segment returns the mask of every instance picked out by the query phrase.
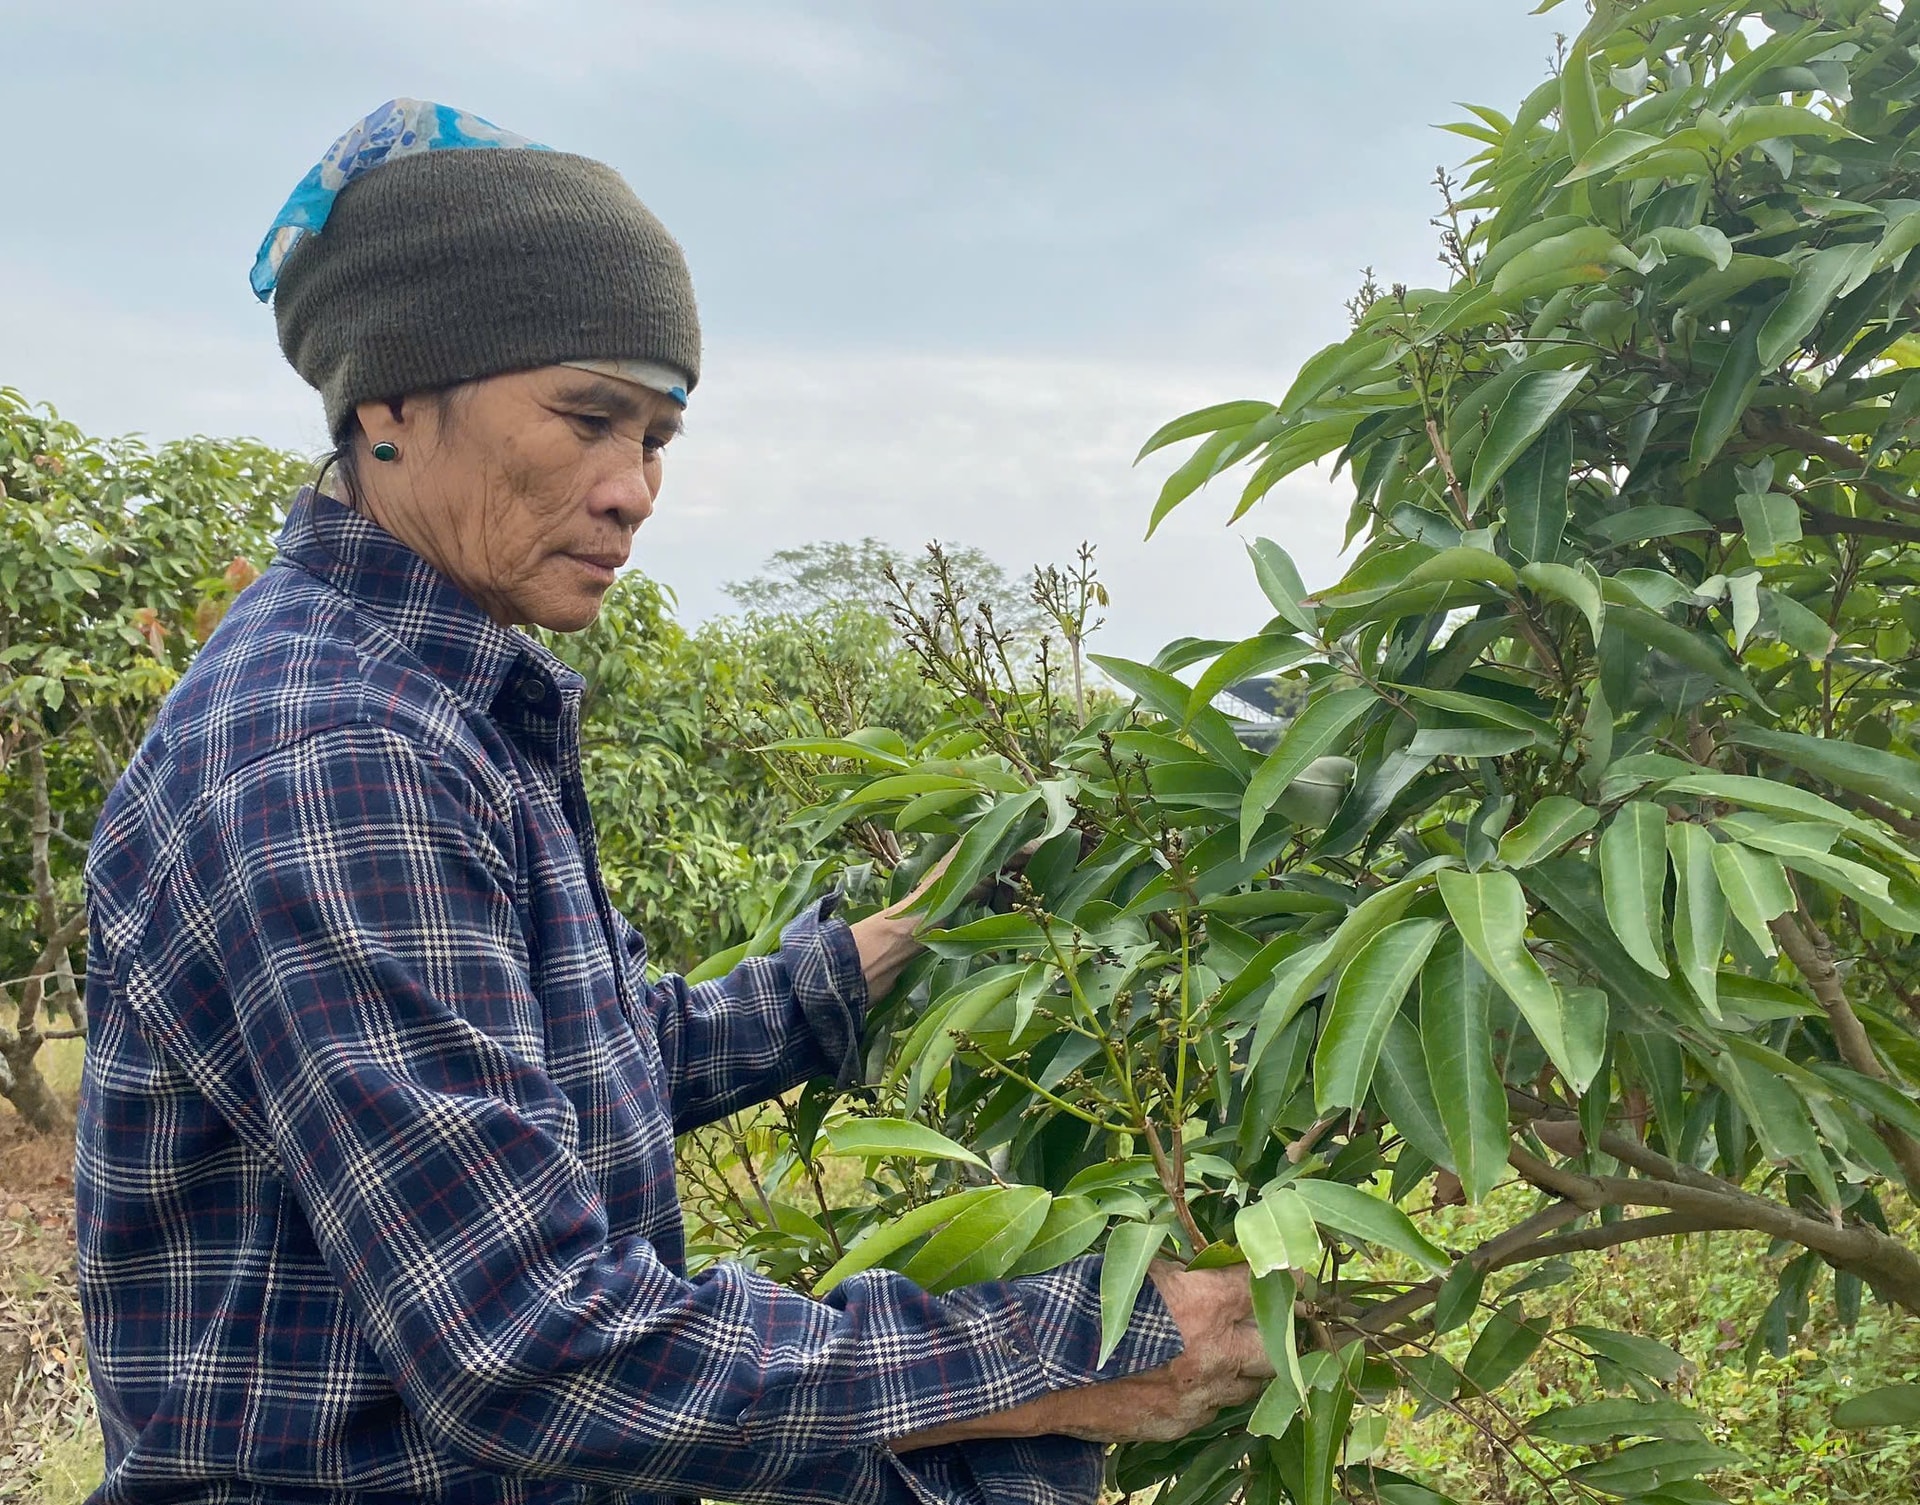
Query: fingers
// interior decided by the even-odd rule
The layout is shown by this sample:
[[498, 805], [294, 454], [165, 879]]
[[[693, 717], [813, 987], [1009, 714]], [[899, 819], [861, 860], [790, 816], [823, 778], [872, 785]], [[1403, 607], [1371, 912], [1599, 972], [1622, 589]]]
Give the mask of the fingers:
[[1227, 1346], [1237, 1374], [1261, 1381], [1272, 1378], [1276, 1372], [1274, 1362], [1267, 1352], [1256, 1325], [1250, 1320], [1235, 1323], [1231, 1330]]

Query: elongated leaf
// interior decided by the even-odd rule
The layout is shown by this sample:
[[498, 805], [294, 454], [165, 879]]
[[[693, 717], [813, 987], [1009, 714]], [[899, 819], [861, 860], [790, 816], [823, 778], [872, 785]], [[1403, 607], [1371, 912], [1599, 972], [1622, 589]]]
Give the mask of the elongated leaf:
[[1867, 242], [1818, 249], [1799, 263], [1786, 295], [1775, 305], [1757, 334], [1756, 356], [1760, 371], [1773, 370], [1813, 332], [1849, 274], [1858, 266], [1870, 267], [1875, 247]]
[[1847, 1399], [1834, 1408], [1833, 1419], [1835, 1426], [1848, 1429], [1888, 1426], [1912, 1427], [1920, 1424], [1920, 1383], [1907, 1382], [1885, 1386]]
[[967, 894], [1003, 853], [1019, 820], [1042, 798], [1037, 788], [1003, 798], [964, 833], [946, 870], [914, 904], [913, 909], [938, 919]]
[[1616, 627], [1632, 638], [1669, 656], [1685, 667], [1715, 681], [1753, 703], [1771, 709], [1718, 637], [1691, 631], [1630, 599], [1621, 602], [1603, 591], [1611, 607], [1607, 619], [1609, 629]]
[[1554, 854], [1598, 824], [1599, 812], [1590, 806], [1564, 796], [1554, 795], [1540, 800], [1521, 823], [1503, 836], [1499, 847], [1500, 859], [1511, 867], [1524, 867]]
[[1733, 337], [1703, 399], [1691, 443], [1689, 461], [1694, 472], [1704, 469], [1719, 453], [1751, 401], [1765, 370], [1758, 356], [1757, 340], [1768, 311], [1762, 308], [1750, 315]]
[[922, 1245], [900, 1272], [930, 1292], [941, 1293], [964, 1285], [999, 1279], [1027, 1248], [1045, 1220], [1052, 1196], [1042, 1188], [1018, 1186], [994, 1189], [994, 1194], [968, 1207]]
[[1401, 1210], [1355, 1186], [1309, 1178], [1293, 1182], [1293, 1189], [1305, 1202], [1317, 1223], [1346, 1236], [1405, 1254], [1436, 1273], [1450, 1269], [1450, 1262], [1442, 1251], [1423, 1236]]
[[1736, 724], [1726, 731], [1727, 740], [1765, 752], [1837, 786], [1907, 810], [1920, 811], [1920, 764], [1898, 755], [1854, 742]]
[[1682, 1355], [1666, 1345], [1648, 1337], [1583, 1325], [1576, 1325], [1563, 1329], [1563, 1335], [1575, 1339], [1606, 1359], [1663, 1383], [1674, 1379], [1687, 1362]]
[[1476, 1310], [1485, 1277], [1485, 1272], [1469, 1258], [1462, 1258], [1451, 1269], [1442, 1282], [1436, 1297], [1433, 1311], [1434, 1331], [1436, 1335], [1442, 1335], [1464, 1325]]
[[1518, 296], [1549, 285], [1569, 285], [1574, 282], [1602, 280], [1616, 264], [1615, 255], [1624, 254], [1633, 260], [1611, 233], [1600, 226], [1582, 225], [1533, 244], [1512, 257], [1492, 279], [1491, 290], [1495, 296]]
[[1662, 979], [1669, 975], [1664, 957], [1666, 848], [1665, 841], [1666, 813], [1659, 807], [1643, 801], [1630, 801], [1621, 807], [1599, 842], [1600, 864], [1607, 916], [1621, 945], [1638, 964]]
[[1477, 1337], [1462, 1366], [1463, 1378], [1481, 1394], [1490, 1394], [1523, 1366], [1548, 1335], [1544, 1319], [1528, 1321], [1519, 1303], [1513, 1302], [1494, 1314]]
[[1243, 775], [1252, 768], [1252, 758], [1239, 740], [1229, 719], [1208, 705], [1190, 707], [1190, 689], [1169, 673], [1134, 661], [1106, 655], [1089, 654], [1089, 660], [1140, 698], [1154, 713], [1178, 725], [1185, 725], [1194, 739], [1223, 766]]
[[1776, 955], [1776, 946], [1767, 922], [1794, 908], [1793, 894], [1778, 858], [1736, 843], [1715, 843], [1712, 858], [1719, 884], [1731, 913], [1766, 955]]
[[856, 1118], [829, 1125], [824, 1132], [829, 1152], [836, 1155], [869, 1157], [893, 1156], [915, 1160], [955, 1160], [983, 1167], [987, 1163], [980, 1157], [924, 1124], [897, 1118]]
[[1492, 980], [1455, 934], [1444, 938], [1436, 947], [1421, 975], [1420, 1036], [1437, 1106], [1452, 1152], [1453, 1165], [1468, 1201], [1477, 1204], [1504, 1176], [1509, 1135], [1507, 1102], [1501, 1077], [1494, 1064], [1491, 1025]]
[[1495, 484], [1571, 398], [1590, 368], [1574, 367], [1566, 370], [1529, 372], [1516, 382], [1501, 404], [1475, 456], [1467, 498], [1469, 515], [1476, 514]]
[[[1297, 1412], [1308, 1389], [1298, 1353], [1294, 1324], [1298, 1282], [1288, 1269], [1276, 1269], [1253, 1277], [1252, 1296], [1256, 1324], [1263, 1346], [1277, 1373], [1261, 1402], [1264, 1425], [1284, 1429], [1290, 1392], [1292, 1411]], [[1256, 1418], [1261, 1418], [1261, 1409], [1256, 1409]]]
[[1728, 1449], [1701, 1441], [1656, 1441], [1635, 1445], [1600, 1461], [1573, 1469], [1566, 1477], [1594, 1490], [1624, 1498], [1630, 1498], [1722, 1468], [1736, 1468], [1745, 1465], [1742, 1456]]
[[1551, 421], [1508, 470], [1504, 478], [1506, 540], [1515, 557], [1524, 562], [1545, 563], [1558, 559], [1567, 522], [1567, 487], [1572, 464], [1572, 435], [1570, 423], [1561, 418]]
[[1100, 1279], [1102, 1341], [1097, 1366], [1104, 1366], [1126, 1332], [1139, 1293], [1147, 1278], [1149, 1267], [1165, 1241], [1167, 1230], [1165, 1224], [1128, 1223], [1115, 1227], [1109, 1236]]
[[1795, 816], [1840, 826], [1857, 840], [1901, 862], [1913, 862], [1913, 854], [1904, 849], [1879, 826], [1852, 813], [1814, 793], [1772, 780], [1749, 775], [1694, 773], [1667, 780], [1662, 786], [1662, 793], [1703, 796], [1762, 811]]
[[1536, 563], [1525, 566], [1519, 573], [1520, 582], [1540, 594], [1572, 606], [1584, 615], [1597, 645], [1604, 627], [1605, 608], [1601, 587], [1591, 573], [1591, 565], [1583, 568], [1557, 563]]
[[1235, 1216], [1234, 1235], [1255, 1277], [1271, 1271], [1292, 1268], [1311, 1273], [1319, 1268], [1323, 1249], [1308, 1205], [1291, 1189], [1282, 1187], [1265, 1194], [1259, 1201], [1241, 1209]]
[[1006, 1272], [1009, 1277], [1041, 1273], [1058, 1267], [1088, 1250], [1107, 1225], [1108, 1215], [1092, 1197], [1074, 1194], [1054, 1198], [1039, 1229], [1026, 1249]]
[[1586, 1034], [1569, 1035], [1566, 1000], [1525, 946], [1528, 910], [1518, 879], [1509, 871], [1462, 872], [1444, 871], [1436, 875], [1442, 897], [1465, 945], [1521, 1012], [1543, 1049], [1576, 1093], [1585, 1092], [1597, 1064], [1583, 1047]]
[[1199, 678], [1189, 698], [1184, 725], [1218, 694], [1234, 683], [1291, 666], [1316, 650], [1292, 635], [1262, 634], [1236, 644], [1218, 657]]
[[1529, 1434], [1555, 1443], [1594, 1446], [1626, 1437], [1644, 1437], [1684, 1441], [1702, 1436], [1705, 1430], [1699, 1414], [1676, 1401], [1623, 1398], [1557, 1407], [1532, 1418], [1525, 1427]]
[[1174, 419], [1155, 432], [1142, 447], [1134, 463], [1165, 446], [1205, 434], [1248, 425], [1274, 414], [1277, 410], [1273, 404], [1265, 401], [1239, 400], [1214, 405]]
[[1683, 821], [1666, 826], [1666, 839], [1675, 879], [1673, 931], [1674, 947], [1682, 977], [1711, 1017], [1720, 1017], [1715, 983], [1725, 942], [1727, 907], [1719, 887], [1713, 855], [1715, 843], [1705, 828]]
[[972, 1205], [995, 1194], [1000, 1188], [981, 1187], [969, 1189], [923, 1205], [880, 1225], [856, 1244], [814, 1284], [812, 1294], [820, 1297], [851, 1275], [873, 1268], [913, 1241], [947, 1224]]
[[1364, 1102], [1387, 1029], [1442, 930], [1438, 920], [1410, 919], [1391, 924], [1368, 939], [1342, 971], [1333, 988], [1315, 1057], [1315, 1091], [1317, 1111], [1324, 1113], [1336, 1107], [1359, 1108]]
[[1296, 717], [1272, 752], [1251, 775], [1243, 800], [1240, 819], [1240, 848], [1243, 856], [1278, 797], [1313, 761], [1330, 752], [1359, 718], [1377, 703], [1377, 694], [1368, 686], [1359, 686], [1331, 691], [1316, 698]]
[[1399, 1012], [1391, 1020], [1376, 1067], [1373, 1086], [1375, 1098], [1411, 1148], [1430, 1161], [1451, 1170], [1455, 1169], [1453, 1152], [1441, 1119], [1418, 1029], [1405, 1012]]
[[1316, 631], [1315, 613], [1303, 604], [1306, 593], [1297, 569], [1287, 552], [1271, 539], [1259, 538], [1248, 546], [1259, 584], [1277, 613], [1297, 630], [1311, 635]]
[[1563, 187], [1600, 173], [1606, 172], [1637, 156], [1659, 147], [1663, 138], [1617, 127], [1599, 138], [1555, 186]]

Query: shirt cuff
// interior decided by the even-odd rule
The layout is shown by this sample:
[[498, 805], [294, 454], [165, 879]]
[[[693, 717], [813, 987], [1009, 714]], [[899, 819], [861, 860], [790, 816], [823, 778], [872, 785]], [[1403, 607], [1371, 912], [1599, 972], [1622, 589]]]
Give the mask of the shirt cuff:
[[836, 889], [805, 910], [781, 932], [781, 951], [789, 963], [793, 996], [815, 1038], [820, 1054], [837, 1087], [857, 1085], [863, 1078], [861, 1038], [869, 998], [865, 976], [849, 924], [833, 913], [845, 896]]

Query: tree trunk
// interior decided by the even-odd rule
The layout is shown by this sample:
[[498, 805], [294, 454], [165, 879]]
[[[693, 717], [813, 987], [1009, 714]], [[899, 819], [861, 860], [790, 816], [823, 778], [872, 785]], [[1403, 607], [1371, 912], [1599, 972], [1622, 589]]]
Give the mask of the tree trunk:
[[13, 1104], [25, 1122], [36, 1131], [45, 1134], [65, 1133], [72, 1128], [72, 1118], [66, 1107], [40, 1072], [36, 1058], [42, 1042], [38, 1031], [30, 1031], [25, 1035], [0, 1040], [0, 1094]]

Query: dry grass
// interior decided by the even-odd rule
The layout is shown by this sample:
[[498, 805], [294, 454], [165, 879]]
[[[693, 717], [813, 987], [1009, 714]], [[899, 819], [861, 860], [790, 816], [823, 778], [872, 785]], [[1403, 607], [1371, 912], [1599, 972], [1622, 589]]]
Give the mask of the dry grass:
[[[30, 1134], [8, 1108], [0, 1110], [0, 1501], [55, 1505], [78, 1505], [102, 1479], [102, 1437], [87, 1374], [76, 1283], [71, 1141]], [[50, 1074], [69, 1095], [77, 1083], [77, 1064], [55, 1060]]]

